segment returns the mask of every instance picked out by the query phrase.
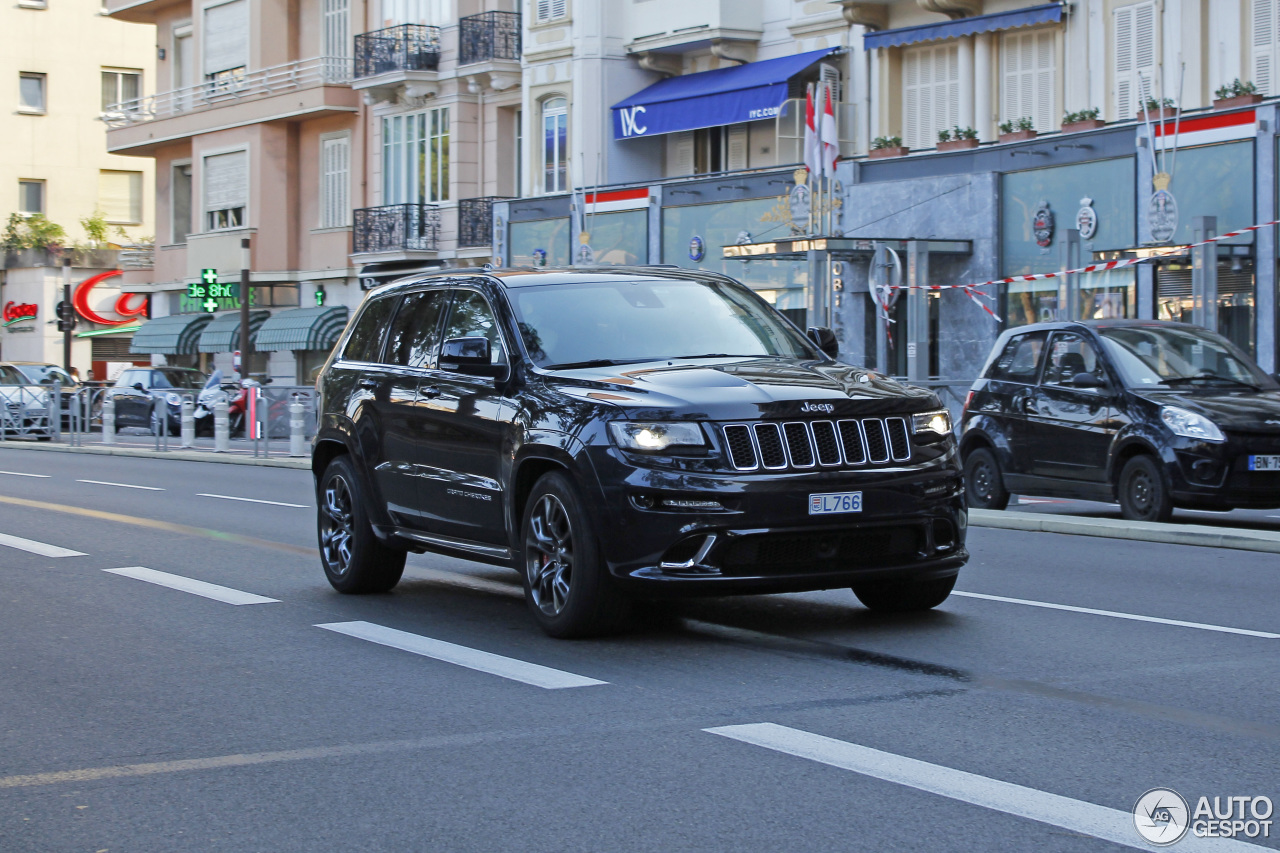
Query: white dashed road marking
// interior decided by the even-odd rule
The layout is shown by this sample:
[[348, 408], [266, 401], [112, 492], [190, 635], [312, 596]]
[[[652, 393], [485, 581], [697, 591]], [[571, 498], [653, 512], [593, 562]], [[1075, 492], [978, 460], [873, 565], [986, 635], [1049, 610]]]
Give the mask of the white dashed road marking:
[[0, 471], [0, 475], [4, 475], [24, 477], [35, 478], [51, 478], [51, 475], [36, 474], [19, 472], [5, 471]]
[[1269, 639], [1280, 639], [1280, 634], [1193, 622], [1066, 605], [969, 592], [953, 591], [951, 595], [956, 596], [1058, 610], [1180, 627]]
[[204, 493], [198, 493], [197, 496], [230, 500], [235, 501], [263, 504], [278, 506], [300, 508], [308, 508], [307, 505], [302, 505], [283, 502], [224, 495]]
[[6, 534], [0, 534], [0, 545], [25, 551], [42, 556], [57, 558], [64, 557], [85, 556], [84, 553], [40, 542]]
[[497, 676], [548, 689], [557, 689], [601, 685], [607, 682], [414, 634], [362, 621], [318, 624], [317, 627]]
[[105, 572], [131, 578], [185, 592], [233, 605], [241, 605], [274, 603], [278, 600], [226, 587], [143, 567], [126, 567], [122, 568], [104, 570]]
[[152, 487], [139, 485], [118, 483], [105, 481], [101, 481], [86, 479], [78, 479], [77, 482], [110, 486], [143, 490], [162, 491], [166, 489], [158, 487]]
[[[1137, 832], [1132, 812], [1118, 810], [1011, 783], [771, 723], [760, 723], [704, 729], [709, 733], [964, 802], [1142, 850], [1160, 849], [1147, 844]], [[1176, 846], [1176, 851], [1257, 851], [1268, 849], [1234, 840], [1200, 838], [1188, 832]]]

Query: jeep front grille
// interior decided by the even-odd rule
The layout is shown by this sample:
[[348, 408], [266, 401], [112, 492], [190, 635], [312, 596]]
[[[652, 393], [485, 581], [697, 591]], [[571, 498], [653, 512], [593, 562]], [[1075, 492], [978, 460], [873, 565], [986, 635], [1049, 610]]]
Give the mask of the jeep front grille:
[[911, 457], [911, 441], [906, 419], [901, 417], [814, 421], [767, 422], [728, 424], [721, 428], [730, 465], [738, 471], [828, 468], [885, 464], [891, 462], [908, 462]]

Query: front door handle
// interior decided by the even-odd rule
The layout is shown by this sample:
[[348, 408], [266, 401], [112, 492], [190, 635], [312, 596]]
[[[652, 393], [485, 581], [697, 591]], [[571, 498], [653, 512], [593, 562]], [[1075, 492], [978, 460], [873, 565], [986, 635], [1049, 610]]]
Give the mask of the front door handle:
[[420, 397], [428, 399], [434, 399], [440, 397], [443, 392], [441, 388], [435, 385], [424, 388], [420, 388], [418, 394]]
[[359, 385], [364, 388], [373, 389], [377, 387], [378, 383], [375, 379], [367, 377], [359, 379]]
[[1038, 410], [1034, 401], [1029, 397], [1023, 399], [1023, 409], [1025, 414], [1038, 414]]

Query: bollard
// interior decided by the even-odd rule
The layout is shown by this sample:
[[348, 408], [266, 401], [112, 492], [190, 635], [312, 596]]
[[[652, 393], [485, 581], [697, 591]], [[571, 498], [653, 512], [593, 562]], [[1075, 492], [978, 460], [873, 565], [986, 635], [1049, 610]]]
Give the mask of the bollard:
[[102, 408], [102, 432], [104, 445], [111, 445], [115, 443], [116, 432], [115, 419], [115, 405], [114, 396], [109, 394], [104, 394], [104, 398]]
[[191, 448], [195, 446], [195, 434], [194, 405], [192, 400], [188, 397], [184, 397], [181, 404], [181, 448]]
[[54, 384], [50, 392], [48, 408], [50, 433], [54, 441], [62, 441], [62, 407], [61, 382]]
[[305, 408], [301, 401], [296, 399], [289, 405], [290, 427], [290, 448], [289, 455], [293, 457], [301, 457], [307, 455], [305, 448]]
[[228, 407], [228, 403], [225, 396], [216, 401], [213, 408], [214, 426], [214, 452], [228, 452], [230, 448], [230, 437]]

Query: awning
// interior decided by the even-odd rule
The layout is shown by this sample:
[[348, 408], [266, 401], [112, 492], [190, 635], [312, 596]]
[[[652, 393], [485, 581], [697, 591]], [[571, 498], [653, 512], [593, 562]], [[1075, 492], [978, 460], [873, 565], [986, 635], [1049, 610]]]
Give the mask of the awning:
[[277, 312], [264, 322], [254, 337], [254, 348], [258, 351], [329, 350], [335, 345], [346, 324], [349, 313], [347, 306], [301, 308]]
[[788, 95], [788, 81], [839, 48], [831, 48], [726, 68], [669, 78], [658, 82], [612, 106], [615, 139], [627, 139], [772, 118], [776, 116]]
[[1065, 3], [1051, 3], [1016, 10], [882, 31], [865, 33], [863, 37], [865, 50], [905, 45], [932, 40], [952, 38], [986, 32], [991, 32], [1044, 23], [1059, 22], [1063, 16]]
[[202, 332], [212, 319], [212, 315], [203, 313], [188, 313], [171, 315], [150, 320], [140, 327], [133, 335], [129, 351], [138, 354], [190, 355], [197, 353], [197, 343]]
[[[213, 320], [206, 326], [199, 339], [197, 350], [203, 353], [232, 352], [240, 349], [240, 315], [238, 310], [215, 315]], [[269, 311], [261, 310], [250, 311], [249, 317], [251, 337], [256, 339], [256, 335], [262, 325], [270, 315]]]

